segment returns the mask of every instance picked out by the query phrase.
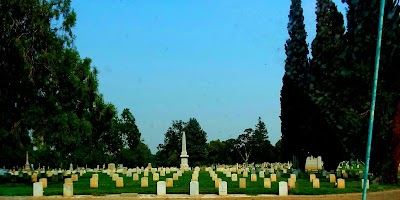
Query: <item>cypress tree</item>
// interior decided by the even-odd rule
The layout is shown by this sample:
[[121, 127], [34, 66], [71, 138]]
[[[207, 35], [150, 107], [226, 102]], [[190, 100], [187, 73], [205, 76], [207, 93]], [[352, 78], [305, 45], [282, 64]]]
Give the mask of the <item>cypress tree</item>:
[[281, 92], [281, 123], [283, 159], [288, 160], [294, 156], [298, 158], [300, 162], [298, 167], [304, 168], [305, 157], [306, 157], [308, 150], [307, 137], [309, 126], [309, 120], [307, 117], [307, 113], [310, 109], [310, 101], [305, 91], [309, 82], [309, 77], [308, 46], [306, 40], [307, 34], [305, 29], [303, 11], [301, 4], [301, 0], [292, 0], [290, 10], [288, 28], [289, 38], [286, 42], [285, 49], [287, 57], [285, 61], [285, 73], [283, 77], [283, 84]]
[[[351, 122], [349, 123], [341, 123], [348, 134], [342, 136], [343, 141], [348, 149], [348, 152], [353, 154], [353, 158], [365, 159], [365, 151], [369, 121], [369, 112], [371, 97], [372, 80], [374, 71], [374, 65], [380, 4], [379, 6], [379, 0], [356, 1], [342, 0], [348, 4], [347, 19], [347, 31], [345, 35], [346, 42], [345, 53], [345, 62], [341, 71], [343, 83], [342, 84], [347, 86], [338, 95], [342, 96], [340, 104], [346, 111], [347, 115], [343, 116], [336, 114], [335, 118]], [[384, 182], [393, 183], [397, 182], [396, 172], [400, 157], [400, 148], [399, 144], [400, 138], [400, 92], [398, 88], [400, 82], [397, 77], [400, 75], [400, 71], [397, 65], [400, 55], [399, 44], [400, 40], [399, 35], [400, 31], [399, 24], [399, 7], [397, 2], [387, 0], [385, 10], [379, 76], [372, 145], [371, 154], [371, 172], [381, 177]]]
[[[315, 106], [312, 113], [317, 123], [313, 123], [313, 127], [312, 132], [314, 135], [312, 142], [314, 147], [312, 153], [314, 153], [328, 159], [324, 159], [324, 166], [328, 169], [336, 169], [337, 165], [341, 160], [346, 159], [345, 146], [341, 143], [340, 134], [341, 131], [331, 119], [333, 112], [337, 110], [336, 105], [332, 103], [331, 99], [335, 99], [339, 93], [337, 85], [340, 85], [340, 77], [337, 72], [341, 67], [344, 62], [343, 56], [344, 44], [344, 36], [345, 30], [343, 16], [337, 9], [336, 5], [330, 0], [317, 0], [316, 7], [316, 36], [312, 43], [312, 59], [310, 65], [311, 80], [309, 93]], [[322, 134], [325, 140], [320, 140]], [[325, 99], [320, 101], [321, 97]]]

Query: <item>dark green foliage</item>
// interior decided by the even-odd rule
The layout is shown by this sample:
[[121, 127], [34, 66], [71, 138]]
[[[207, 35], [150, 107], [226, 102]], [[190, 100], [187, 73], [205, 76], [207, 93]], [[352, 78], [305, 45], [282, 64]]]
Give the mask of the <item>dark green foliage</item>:
[[271, 162], [275, 160], [274, 152], [274, 148], [271, 144], [268, 137], [268, 132], [265, 124], [259, 116], [258, 121], [254, 129], [250, 128], [245, 129], [243, 133], [239, 135], [237, 139], [228, 140], [224, 143], [228, 145], [228, 142], [233, 142], [231, 147], [235, 148], [229, 153], [234, 153], [236, 158], [231, 160], [238, 160], [239, 157], [241, 159], [237, 162], [248, 164], [250, 162], [260, 163], [267, 162]]
[[[1, 106], [0, 127], [0, 143], [5, 145], [1, 145], [0, 149], [1, 155], [1, 162], [7, 165], [11, 165], [23, 158], [24, 151], [32, 148], [29, 137], [29, 130], [42, 119], [33, 117], [30, 113], [44, 113], [46, 107], [50, 105], [42, 99], [49, 94], [46, 89], [55, 85], [60, 79], [55, 72], [58, 66], [58, 59], [55, 55], [61, 55], [63, 51], [63, 46], [68, 46], [72, 38], [71, 28], [74, 24], [75, 14], [70, 8], [70, 1], [63, 1], [55, 2], [51, 5], [45, 1], [42, 4], [37, 1], [27, 1], [11, 0], [0, 3], [0, 16], [1, 20], [0, 25], [0, 102]], [[55, 27], [50, 24], [51, 21], [59, 22], [63, 26]], [[8, 152], [11, 154], [15, 153], [15, 157], [9, 157]], [[63, 20], [59, 19], [60, 14]], [[55, 14], [55, 10], [60, 11]], [[12, 158], [9, 161], [7, 157]], [[64, 29], [61, 33], [60, 29]], [[50, 101], [54, 100], [46, 98]]]
[[157, 165], [162, 166], [179, 166], [180, 161], [181, 145], [182, 132], [183, 132], [186, 125], [186, 123], [181, 120], [177, 121], [172, 121], [172, 126], [168, 128], [167, 132], [165, 134], [164, 140], [164, 144], [160, 144], [157, 148], [158, 150], [156, 154]]
[[[304, 56], [308, 54], [305, 49], [305, 35], [302, 12], [300, 6], [300, 1], [292, 1], [288, 27], [290, 38], [286, 45], [287, 56], [281, 96], [282, 143], [283, 159], [290, 159], [290, 153], [308, 151], [312, 154], [322, 155], [324, 159], [327, 168], [334, 168], [341, 159], [364, 159], [369, 119], [372, 80], [374, 69], [379, 10], [379, 0], [358, 1], [344, 0], [348, 5], [347, 16], [347, 31], [345, 32], [343, 16], [338, 12], [335, 4], [330, 0], [318, 0], [316, 12], [317, 18], [317, 34], [312, 44], [312, 56], [309, 69], [305, 68]], [[396, 167], [400, 161], [399, 155], [400, 149], [398, 143], [400, 136], [399, 123], [396, 119], [396, 112], [400, 102], [398, 86], [400, 82], [398, 78], [400, 73], [397, 66], [400, 51], [398, 47], [399, 41], [400, 26], [399, 7], [398, 2], [387, 1], [385, 10], [380, 69], [371, 156], [371, 172], [383, 177], [384, 182], [396, 182]], [[306, 97], [310, 101], [303, 101]], [[299, 158], [300, 163], [304, 158]], [[297, 143], [304, 144], [301, 147]]]
[[[308, 46], [306, 42], [307, 34], [305, 30], [303, 11], [301, 4], [301, 0], [293, 0], [290, 9], [288, 28], [289, 38], [286, 42], [285, 49], [287, 57], [285, 61], [285, 73], [283, 79], [283, 84], [281, 92], [281, 115], [282, 147], [283, 160], [291, 160], [293, 155], [297, 156], [304, 163], [310, 145], [308, 141], [310, 137], [310, 125], [314, 119], [307, 116], [312, 107], [312, 104], [306, 92], [305, 88], [308, 88], [311, 79], [308, 58]], [[302, 163], [300, 166], [304, 166]]]
[[97, 69], [92, 67], [90, 58], [81, 58], [74, 46], [72, 29], [75, 24], [76, 14], [72, 9], [70, 0], [53, 0], [33, 1], [11, 0], [0, 3], [0, 72], [0, 145], [0, 164], [10, 167], [24, 164], [25, 150], [30, 152], [30, 162], [37, 167], [40, 161], [42, 166], [61, 167], [73, 163], [83, 166], [86, 164], [94, 166], [101, 163], [114, 162], [118, 161], [122, 150], [126, 148], [133, 152], [143, 152], [144, 158], [136, 158], [136, 162], [142, 162], [148, 154], [148, 148], [140, 143], [140, 133], [135, 124], [135, 119], [128, 109], [124, 109], [120, 119], [114, 104], [105, 103], [103, 97], [98, 91]]
[[186, 125], [184, 130], [186, 134], [186, 137], [187, 151], [190, 157], [190, 162], [194, 165], [192, 166], [197, 166], [201, 164], [205, 164], [208, 156], [207, 147], [207, 133], [203, 130], [202, 129], [198, 121], [194, 118], [190, 118]]
[[215, 140], [210, 141], [207, 145], [208, 156], [207, 163], [210, 164], [232, 164], [239, 163], [243, 162], [243, 161], [235, 148], [236, 140], [237, 139], [229, 139], [225, 141]]
[[182, 135], [183, 131], [185, 131], [186, 137], [186, 146], [189, 157], [189, 165], [194, 166], [206, 163], [208, 154], [207, 149], [207, 133], [203, 130], [198, 122], [195, 118], [190, 118], [188, 122], [185, 122], [181, 120], [177, 121], [173, 121], [172, 125], [165, 133], [164, 144], [159, 144], [158, 149], [156, 156], [157, 164], [165, 166], [179, 166], [180, 162], [181, 145]]
[[121, 132], [121, 136], [123, 140], [124, 146], [124, 148], [128, 148], [132, 150], [134, 150], [138, 145], [140, 141], [141, 134], [138, 129], [138, 128], [135, 123], [135, 119], [129, 109], [125, 108], [121, 114], [121, 118], [119, 123], [120, 125], [119, 129]]
[[[317, 32], [315, 38], [312, 43], [312, 58], [310, 66], [310, 73], [312, 78], [310, 82], [309, 93], [309, 97], [314, 103], [313, 109], [310, 113], [314, 119], [313, 127], [311, 133], [313, 134], [309, 141], [313, 144], [309, 152], [315, 156], [321, 156], [328, 159], [324, 159], [324, 165], [326, 169], [336, 169], [338, 163], [343, 160], [349, 159], [349, 156], [345, 156], [344, 146], [341, 142], [341, 129], [336, 126], [335, 122], [329, 121], [336, 104], [332, 102], [319, 100], [328, 97], [336, 99], [340, 89], [338, 86], [341, 80], [337, 73], [341, 68], [344, 63], [344, 59], [342, 55], [344, 50], [344, 32], [345, 32], [343, 16], [337, 9], [336, 5], [330, 0], [318, 0], [316, 7], [317, 24], [316, 27]], [[320, 134], [323, 133], [326, 139], [321, 141]]]
[[269, 162], [275, 160], [274, 158], [273, 151], [273, 147], [270, 142], [269, 140], [268, 133], [265, 123], [261, 120], [261, 117], [259, 117], [258, 122], [255, 128], [254, 133], [252, 146], [253, 152], [250, 158], [251, 161], [259, 163], [265, 162]]

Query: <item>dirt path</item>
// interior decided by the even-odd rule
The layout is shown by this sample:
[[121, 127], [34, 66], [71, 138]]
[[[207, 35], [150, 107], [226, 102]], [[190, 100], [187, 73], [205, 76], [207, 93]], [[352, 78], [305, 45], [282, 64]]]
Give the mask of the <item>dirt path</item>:
[[[340, 199], [353, 200], [361, 200], [361, 193], [352, 193], [350, 194], [321, 195], [313, 196], [315, 195], [291, 195], [282, 197], [275, 195], [260, 195], [256, 196], [238, 195], [219, 196], [217, 195], [200, 195], [195, 197], [187, 195], [169, 195], [161, 196], [151, 195], [125, 194], [117, 195], [95, 196], [78, 195], [70, 198], [59, 196], [32, 197], [0, 197], [0, 200], [23, 200], [27, 199], [38, 200], [60, 200], [64, 199], [95, 200], [121, 199], [125, 200], [130, 199], [153, 200], [171, 200], [175, 199], [184, 200], [213, 200], [217, 199], [222, 200], [237, 200], [241, 199], [250, 200], [276, 199], [293, 200], [336, 200]], [[395, 190], [391, 190], [380, 192], [372, 192], [368, 193], [368, 200], [400, 200], [400, 189]]]

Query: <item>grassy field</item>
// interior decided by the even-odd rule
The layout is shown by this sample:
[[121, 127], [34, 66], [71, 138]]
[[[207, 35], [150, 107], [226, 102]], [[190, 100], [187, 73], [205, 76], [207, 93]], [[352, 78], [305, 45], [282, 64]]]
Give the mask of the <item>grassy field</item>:
[[[80, 177], [78, 182], [74, 182], [74, 195], [96, 195], [113, 194], [128, 193], [151, 194], [156, 194], [156, 182], [152, 180], [152, 175], [149, 171], [149, 187], [145, 188], [140, 188], [140, 181], [133, 181], [132, 177], [127, 177], [121, 174], [119, 176], [124, 178], [124, 188], [117, 188], [115, 183], [110, 177], [103, 173], [99, 173], [99, 187], [95, 189], [89, 187], [92, 173], [87, 173]], [[333, 183], [329, 183], [329, 180], [324, 177], [320, 177], [320, 184], [321, 188], [317, 189], [312, 188], [312, 184], [310, 183], [308, 174], [300, 173], [296, 183], [296, 188], [292, 188], [288, 194], [303, 195], [309, 195], [328, 194], [361, 192], [361, 182], [358, 177], [346, 179], [346, 189], [339, 189], [335, 188]], [[243, 189], [239, 189], [239, 182], [232, 182], [230, 178], [226, 178], [222, 172], [217, 172], [219, 178], [228, 183], [228, 194], [249, 194], [253, 195], [260, 194], [278, 194], [278, 182], [272, 182], [272, 188], [268, 189], [264, 188], [262, 178], [258, 178], [257, 182], [251, 182], [249, 176], [247, 179], [247, 188]], [[13, 183], [6, 183], [0, 184], [0, 196], [32, 196], [32, 183], [22, 183], [21, 179]], [[189, 184], [192, 172], [186, 172], [180, 177], [178, 181], [174, 181], [174, 187], [167, 189], [167, 194], [189, 194]], [[218, 194], [218, 188], [214, 188], [214, 183], [210, 177], [208, 172], [202, 171], [199, 174], [199, 186], [200, 194]], [[48, 179], [48, 186], [44, 191], [44, 195], [62, 195], [63, 191], [63, 180], [52, 182]], [[392, 185], [370, 184], [370, 191], [379, 191], [389, 189], [400, 188], [400, 185]], [[285, 174], [277, 181], [287, 181], [289, 174]], [[167, 178], [172, 178], [172, 173], [160, 178], [161, 181]], [[238, 175], [239, 179], [243, 175]]]

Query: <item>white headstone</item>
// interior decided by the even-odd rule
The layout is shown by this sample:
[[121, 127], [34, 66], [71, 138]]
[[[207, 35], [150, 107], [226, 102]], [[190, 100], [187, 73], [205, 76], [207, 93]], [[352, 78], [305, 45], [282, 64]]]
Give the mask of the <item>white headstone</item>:
[[279, 183], [279, 196], [287, 196], [288, 194], [288, 187], [287, 182], [281, 181]]
[[237, 182], [238, 178], [237, 180], [237, 174], [232, 174], [231, 177], [232, 175], [231, 179], [233, 182]]
[[39, 197], [43, 196], [43, 186], [42, 182], [37, 182], [33, 183], [33, 196], [35, 197]]
[[[366, 188], [369, 189], [369, 180], [367, 180]], [[364, 179], [360, 179], [362, 180], [362, 184], [361, 186], [363, 189], [364, 183]]]
[[164, 181], [158, 181], [157, 184], [157, 195], [165, 195], [166, 193], [166, 182]]
[[199, 182], [197, 181], [191, 181], [190, 184], [190, 195], [199, 195]]
[[227, 182], [225, 181], [223, 181], [219, 183], [219, 195], [227, 195]]
[[73, 183], [64, 183], [63, 186], [63, 196], [66, 197], [72, 197], [73, 195]]
[[126, 177], [132, 177], [132, 171], [128, 171], [126, 174]]
[[265, 175], [264, 171], [260, 171], [259, 173], [259, 177], [262, 178], [266, 177], [265, 176]]

